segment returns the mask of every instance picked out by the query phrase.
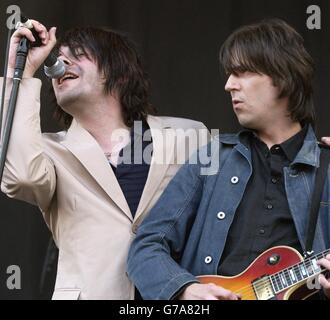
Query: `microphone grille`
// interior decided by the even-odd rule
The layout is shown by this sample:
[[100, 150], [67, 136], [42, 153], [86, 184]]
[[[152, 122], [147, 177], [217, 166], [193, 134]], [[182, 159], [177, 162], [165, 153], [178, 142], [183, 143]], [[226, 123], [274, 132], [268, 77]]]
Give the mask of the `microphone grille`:
[[59, 59], [57, 59], [57, 61], [52, 66], [48, 66], [44, 65], [44, 72], [47, 77], [56, 79], [61, 77], [65, 74], [66, 70], [66, 67], [63, 61]]

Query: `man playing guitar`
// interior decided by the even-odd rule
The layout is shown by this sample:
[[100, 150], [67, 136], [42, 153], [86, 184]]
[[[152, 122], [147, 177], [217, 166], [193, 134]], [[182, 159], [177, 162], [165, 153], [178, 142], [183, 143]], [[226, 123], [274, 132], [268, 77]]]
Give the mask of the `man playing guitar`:
[[[330, 152], [319, 146], [314, 133], [314, 112], [311, 81], [313, 73], [313, 63], [303, 44], [303, 39], [295, 30], [282, 20], [273, 19], [240, 28], [228, 37], [220, 52], [220, 60], [228, 77], [225, 88], [231, 95], [234, 111], [240, 124], [244, 129], [236, 135], [220, 135], [205, 149], [212, 150], [219, 162], [219, 170], [206, 175], [201, 173], [202, 163], [193, 164], [189, 163], [182, 167], [139, 229], [130, 251], [128, 262], [128, 273], [145, 299], [273, 299], [304, 298], [292, 290], [304, 283], [310, 284], [311, 277], [317, 277], [321, 286], [320, 298], [330, 298], [330, 282], [322, 272], [330, 269], [330, 168], [327, 164], [324, 186], [319, 208], [313, 250], [317, 255], [302, 262], [299, 254], [305, 251], [305, 242], [315, 178], [321, 152]], [[216, 281], [211, 277], [198, 275], [223, 275]]]

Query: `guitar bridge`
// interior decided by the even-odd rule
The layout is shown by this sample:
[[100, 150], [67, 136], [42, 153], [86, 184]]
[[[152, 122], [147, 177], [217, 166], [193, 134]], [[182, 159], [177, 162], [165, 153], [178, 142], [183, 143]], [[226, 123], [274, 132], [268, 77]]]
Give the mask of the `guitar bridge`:
[[270, 280], [268, 276], [265, 276], [257, 279], [252, 283], [253, 287], [257, 300], [269, 300], [275, 298], [275, 296]]

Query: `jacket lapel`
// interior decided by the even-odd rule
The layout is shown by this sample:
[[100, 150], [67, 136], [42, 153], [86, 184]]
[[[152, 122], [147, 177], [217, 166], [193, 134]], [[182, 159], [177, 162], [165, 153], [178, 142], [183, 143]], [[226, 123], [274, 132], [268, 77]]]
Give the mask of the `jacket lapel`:
[[97, 142], [89, 132], [82, 127], [74, 120], [71, 126], [69, 129], [65, 140], [61, 143], [79, 160], [89, 173], [102, 188], [117, 206], [132, 220], [132, 216], [129, 208], [120, 186], [101, 148]]
[[152, 199], [159, 186], [162, 181], [165, 174], [170, 164], [173, 163], [173, 156], [175, 145], [175, 131], [170, 128], [163, 127], [162, 120], [158, 117], [148, 116], [147, 121], [150, 128], [152, 137], [153, 145], [153, 153], [148, 176], [135, 216], [135, 220], [139, 218], [143, 214], [149, 203]]

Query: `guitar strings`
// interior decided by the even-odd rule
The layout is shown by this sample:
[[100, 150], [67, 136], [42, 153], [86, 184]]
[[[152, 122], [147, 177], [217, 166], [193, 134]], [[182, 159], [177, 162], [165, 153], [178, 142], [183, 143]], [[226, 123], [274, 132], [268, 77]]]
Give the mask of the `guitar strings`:
[[[274, 273], [276, 274], [269, 275], [262, 279], [256, 281], [254, 285], [253, 284], [249, 285], [239, 288], [232, 288], [233, 292], [247, 296], [251, 298], [251, 297], [255, 297], [256, 299], [256, 295], [255, 291], [262, 290], [268, 287], [270, 287], [273, 289], [272, 285], [271, 285], [269, 277], [271, 276], [275, 276], [279, 273]], [[293, 284], [293, 283], [286, 288], [283, 288], [278, 291], [272, 293], [275, 295], [290, 287], [299, 283], [304, 282], [308, 280], [308, 278], [306, 278]], [[315, 276], [320, 273], [320, 272], [313, 275]], [[326, 269], [321, 269], [321, 272], [325, 270]], [[283, 271], [280, 272], [284, 272], [284, 269]]]
[[[271, 285], [269, 277], [272, 276], [277, 275], [275, 274], [271, 275], [269, 275], [263, 279], [257, 280], [258, 282], [253, 285], [249, 285], [239, 288], [232, 288], [232, 291], [238, 294], [242, 294], [246, 297], [253, 298], [251, 297], [256, 298], [256, 294], [255, 291], [262, 290], [268, 287], [270, 287], [273, 289], [272, 285]], [[293, 283], [286, 288], [283, 288], [278, 291], [272, 293], [275, 295], [292, 286], [301, 283], [305, 282], [309, 279], [307, 278], [293, 284]], [[313, 276], [315, 276], [320, 273], [318, 273]], [[321, 272], [325, 270], [325, 269], [322, 270]]]
[[[306, 281], [313, 276], [316, 276], [326, 270], [320, 266], [319, 267], [319, 271], [315, 272], [312, 265], [312, 260], [317, 260], [321, 257], [324, 257], [326, 253], [330, 250], [328, 249], [324, 251], [313, 257], [303, 260], [299, 263], [274, 274], [267, 276], [267, 281], [269, 276], [270, 277], [274, 277], [275, 279], [280, 281], [282, 286], [284, 286], [283, 285], [280, 278], [280, 273], [284, 274], [287, 288], [283, 288], [276, 292], [278, 292], [278, 293], [298, 283]], [[301, 271], [299, 268], [300, 263], [304, 265], [307, 276], [307, 278], [303, 278], [303, 275], [301, 280], [299, 280], [295, 283], [291, 280], [290, 276], [290, 270], [294, 270], [296, 273], [298, 270], [299, 274]], [[308, 270], [312, 267], [312, 272], [315, 274], [309, 274]], [[263, 289], [266, 287], [258, 285], [258, 289]], [[291, 283], [291, 284], [288, 282], [287, 277], [290, 279]], [[306, 266], [306, 262], [310, 263], [309, 266]]]

